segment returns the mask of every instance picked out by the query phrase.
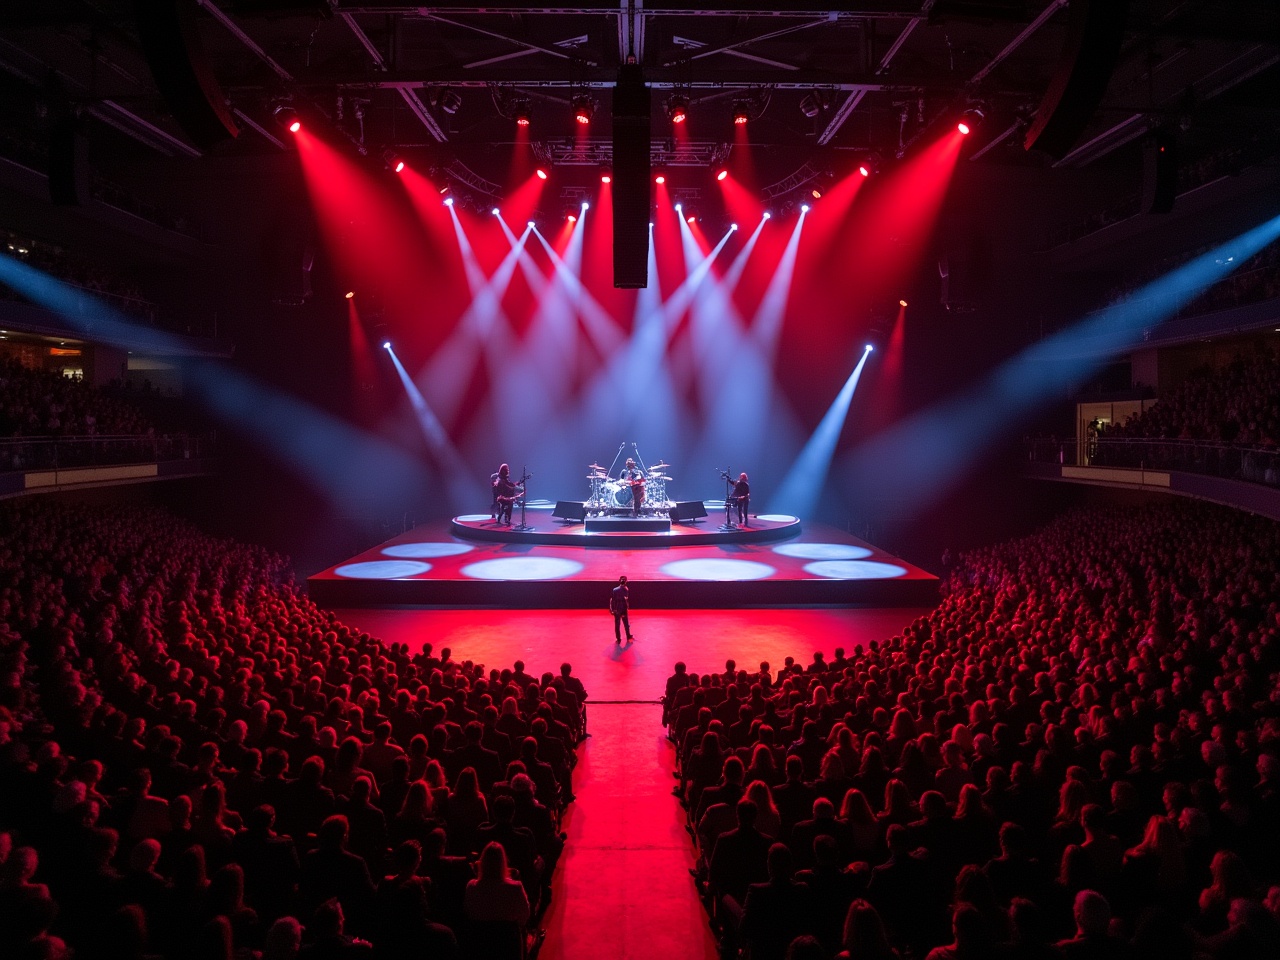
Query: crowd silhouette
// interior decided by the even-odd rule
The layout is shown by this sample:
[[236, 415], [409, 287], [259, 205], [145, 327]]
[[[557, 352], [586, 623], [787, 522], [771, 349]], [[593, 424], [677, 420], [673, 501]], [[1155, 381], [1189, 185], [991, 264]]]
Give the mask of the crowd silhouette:
[[726, 956], [744, 947], [752, 960], [802, 956], [956, 958], [1227, 958], [1280, 956], [1280, 531], [1270, 522], [1202, 504], [1163, 503], [1146, 507], [1079, 510], [1034, 535], [969, 554], [949, 573], [939, 607], [884, 642], [826, 657], [693, 674], [680, 662], [666, 685], [663, 716], [678, 754], [676, 793], [687, 808], [699, 882]]
[[535, 677], [520, 660], [502, 670], [453, 659], [450, 650], [387, 645], [336, 620], [303, 597], [284, 558], [264, 549], [205, 535], [183, 521], [150, 508], [97, 509], [22, 500], [0, 508], [0, 859], [0, 955], [17, 958], [359, 957], [520, 957], [539, 934], [533, 921], [548, 903], [552, 873], [564, 846], [559, 817], [571, 800], [576, 746], [585, 735], [585, 690], [569, 664]]

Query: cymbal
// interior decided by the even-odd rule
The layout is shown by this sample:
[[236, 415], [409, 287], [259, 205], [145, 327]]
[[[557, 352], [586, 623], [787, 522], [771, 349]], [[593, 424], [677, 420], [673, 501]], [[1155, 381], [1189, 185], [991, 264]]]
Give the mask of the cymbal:
[[587, 474], [586, 478], [590, 480], [608, 479], [608, 475], [602, 472]]
[[672, 465], [664, 461], [659, 463], [651, 465], [651, 470], [656, 470], [670, 466]]
[[660, 479], [667, 482], [673, 482], [675, 478], [673, 476], [665, 474], [655, 476], [651, 474], [651, 478]]
[[601, 465], [596, 463], [588, 464], [588, 469], [596, 471], [603, 471], [606, 469]]

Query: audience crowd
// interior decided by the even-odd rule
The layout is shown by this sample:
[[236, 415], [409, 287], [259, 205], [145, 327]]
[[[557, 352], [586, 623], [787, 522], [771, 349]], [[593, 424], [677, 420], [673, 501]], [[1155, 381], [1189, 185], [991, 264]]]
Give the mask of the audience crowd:
[[103, 436], [148, 435], [154, 432], [152, 425], [133, 405], [112, 391], [97, 389], [81, 379], [66, 377], [56, 372], [31, 369], [14, 359], [0, 359], [0, 437], [59, 436]]
[[[0, 242], [4, 243], [6, 253], [43, 272], [89, 292], [127, 313], [133, 318], [153, 324], [157, 318], [157, 306], [144, 297], [138, 285], [77, 257], [60, 247], [47, 243], [35, 241], [8, 231], [0, 231]], [[8, 289], [0, 282], [0, 291]]]
[[698, 877], [726, 956], [745, 948], [751, 960], [830, 958], [1183, 960], [1280, 957], [1280, 526], [1205, 504], [1163, 504], [1073, 512], [1027, 538], [968, 554], [950, 571], [939, 607], [892, 638], [860, 650], [796, 661], [696, 675], [678, 663], [664, 694], [664, 718], [678, 754], [676, 793], [687, 808]]
[[1099, 433], [1100, 438], [1124, 438], [1200, 440], [1272, 448], [1280, 444], [1280, 360], [1267, 348], [1237, 358], [1227, 365], [1216, 370], [1206, 366], [1195, 371], [1145, 411], [1122, 422], [1106, 426]]
[[292, 580], [285, 559], [263, 549], [211, 537], [162, 512], [141, 508], [101, 509], [22, 501], [0, 506], [0, 956], [8, 958], [192, 958], [521, 957], [532, 940], [563, 843], [559, 817], [571, 800], [576, 746], [585, 735], [585, 691], [569, 664], [535, 677], [518, 661], [505, 670], [453, 659], [450, 650], [382, 643], [309, 603]]

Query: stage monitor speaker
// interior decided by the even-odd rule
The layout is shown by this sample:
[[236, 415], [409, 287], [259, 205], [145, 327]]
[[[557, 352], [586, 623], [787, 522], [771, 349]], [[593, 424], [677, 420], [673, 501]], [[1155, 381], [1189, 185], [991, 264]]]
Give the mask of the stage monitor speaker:
[[87, 204], [90, 199], [90, 173], [87, 155], [87, 141], [74, 118], [69, 116], [57, 119], [51, 127], [49, 137], [48, 181], [51, 202], [55, 205], [68, 206], [79, 206]]
[[197, 0], [134, 0], [137, 28], [145, 56], [157, 86], [179, 125], [198, 146], [207, 150], [227, 139], [236, 137], [239, 132], [213, 70], [212, 63], [199, 38], [196, 20]]
[[1143, 174], [1142, 211], [1151, 214], [1164, 214], [1172, 211], [1176, 198], [1178, 170], [1176, 135], [1169, 131], [1161, 130], [1153, 134], [1143, 145]]
[[688, 501], [676, 502], [670, 511], [670, 519], [675, 522], [681, 522], [708, 517], [704, 502], [700, 501]]
[[612, 127], [613, 149], [611, 186], [614, 242], [614, 284], [615, 288], [640, 289], [648, 286], [650, 198], [650, 94], [638, 65], [628, 64], [620, 67], [612, 102]]
[[1069, 6], [1066, 35], [1054, 75], [1025, 137], [1024, 144], [1026, 150], [1037, 149], [1061, 160], [1080, 137], [1104, 96], [1118, 57], [1128, 18], [1129, 0], [1072, 0]]
[[585, 520], [586, 515], [585, 506], [582, 502], [574, 501], [558, 501], [552, 515], [554, 518], [581, 522]]

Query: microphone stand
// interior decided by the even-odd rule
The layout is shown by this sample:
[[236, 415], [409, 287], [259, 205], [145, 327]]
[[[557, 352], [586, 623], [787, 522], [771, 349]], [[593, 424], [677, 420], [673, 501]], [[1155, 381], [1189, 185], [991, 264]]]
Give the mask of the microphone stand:
[[518, 531], [526, 531], [535, 529], [526, 523], [527, 482], [533, 475], [527, 471], [527, 467], [522, 466], [522, 478], [518, 485], [523, 488], [520, 502], [521, 508], [521, 524], [514, 529]]
[[737, 526], [731, 518], [731, 510], [732, 508], [730, 499], [732, 482], [731, 477], [731, 468], [727, 467], [721, 474], [726, 483], [725, 506], [725, 522], [721, 525], [720, 529], [724, 531], [736, 530]]

